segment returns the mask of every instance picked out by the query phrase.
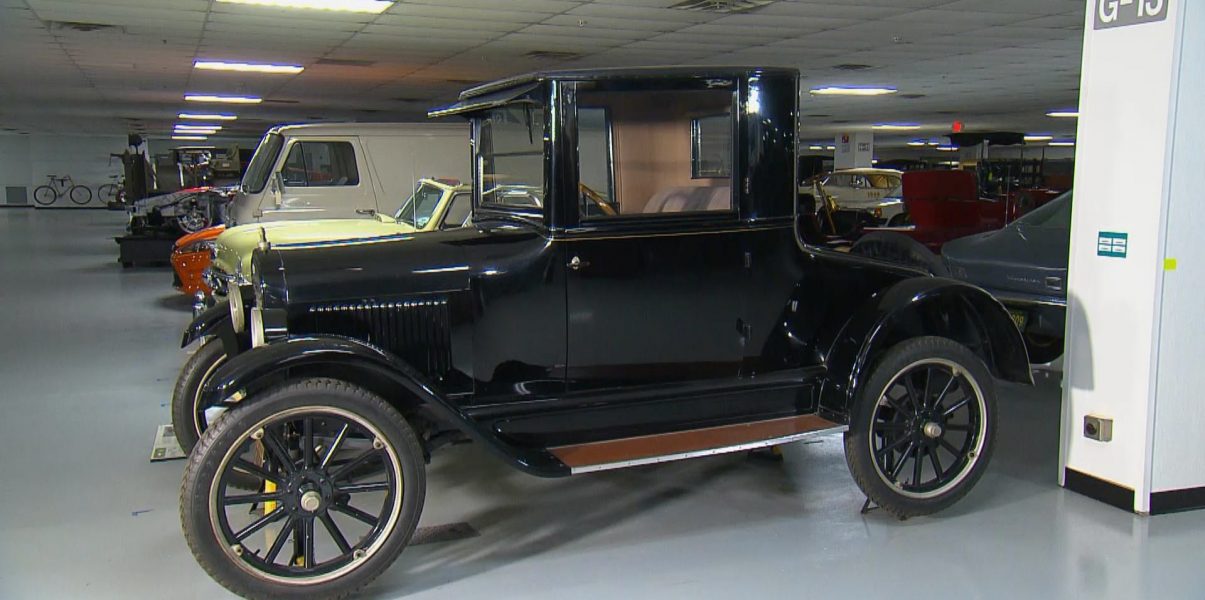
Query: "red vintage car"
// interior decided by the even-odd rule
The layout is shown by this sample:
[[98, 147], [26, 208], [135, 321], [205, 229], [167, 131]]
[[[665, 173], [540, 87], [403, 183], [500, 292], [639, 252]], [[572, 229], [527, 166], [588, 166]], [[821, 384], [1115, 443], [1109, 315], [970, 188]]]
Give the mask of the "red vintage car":
[[1002, 198], [980, 198], [977, 179], [972, 171], [912, 171], [903, 175], [903, 197], [907, 218], [904, 226], [863, 228], [850, 250], [854, 254], [909, 264], [927, 269], [935, 274], [944, 275], [946, 270], [937, 256], [946, 242], [973, 234], [996, 230], [1057, 196], [1059, 191], [1039, 188], [1018, 190]]

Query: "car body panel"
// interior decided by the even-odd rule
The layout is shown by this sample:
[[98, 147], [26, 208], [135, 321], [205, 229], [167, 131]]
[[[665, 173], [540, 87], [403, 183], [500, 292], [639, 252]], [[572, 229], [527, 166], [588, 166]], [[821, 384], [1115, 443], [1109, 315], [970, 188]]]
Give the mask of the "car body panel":
[[1072, 193], [1068, 192], [999, 230], [974, 235], [947, 242], [943, 248], [943, 258], [952, 276], [985, 288], [1011, 309], [1028, 313], [1029, 330], [1046, 335], [1063, 335], [1070, 236], [1070, 215], [1072, 207]]

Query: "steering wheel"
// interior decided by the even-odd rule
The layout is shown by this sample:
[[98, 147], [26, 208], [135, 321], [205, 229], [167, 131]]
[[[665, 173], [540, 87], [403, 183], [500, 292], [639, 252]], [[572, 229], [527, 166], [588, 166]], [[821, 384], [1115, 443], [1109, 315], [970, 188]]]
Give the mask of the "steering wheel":
[[579, 190], [582, 195], [592, 202], [607, 216], [618, 216], [613, 207], [607, 202], [603, 196], [585, 184], [579, 182]]

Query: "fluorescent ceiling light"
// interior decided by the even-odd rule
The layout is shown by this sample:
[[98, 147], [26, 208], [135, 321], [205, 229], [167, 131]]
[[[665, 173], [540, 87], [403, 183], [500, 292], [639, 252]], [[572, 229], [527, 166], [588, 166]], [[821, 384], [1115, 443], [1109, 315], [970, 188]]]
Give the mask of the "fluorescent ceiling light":
[[194, 64], [195, 69], [225, 71], [248, 72], [275, 74], [296, 74], [303, 71], [304, 67], [297, 65], [267, 64], [215, 61], [206, 61], [196, 60]]
[[1049, 146], [1062, 147], [1071, 147], [1075, 146], [1075, 141], [1071, 140], [1060, 140], [1058, 141], [1053, 141], [1048, 144]]
[[920, 129], [921, 125], [910, 123], [880, 123], [872, 125], [872, 129], [879, 130], [902, 131], [907, 131]]
[[176, 129], [172, 132], [176, 134], [195, 135], [210, 135], [217, 134], [219, 130], [207, 129]]
[[927, 143], [928, 146], [938, 146], [942, 145], [939, 141], [929, 140]]
[[1059, 118], [1078, 118], [1079, 114], [1077, 110], [1057, 110], [1046, 113], [1046, 116], [1050, 117]]
[[812, 145], [807, 148], [812, 151], [817, 151], [824, 150], [824, 147], [819, 145]]
[[204, 141], [208, 139], [206, 136], [198, 135], [173, 135], [171, 139], [173, 140], [186, 141]]
[[1038, 142], [1049, 141], [1053, 139], [1053, 136], [1046, 134], [1026, 134], [1023, 139], [1027, 142]]
[[928, 141], [921, 139], [919, 140], [914, 140], [907, 142], [907, 145], [915, 147], [920, 146], [926, 146]]
[[831, 151], [836, 150], [836, 146], [834, 145], [829, 145], [825, 147], [825, 149]]
[[954, 152], [959, 150], [959, 148], [955, 146], [937, 146], [935, 150], [946, 152]]
[[217, 2], [287, 8], [294, 8], [337, 11], [371, 13], [378, 14], [386, 10], [394, 4], [394, 0], [219, 0]]
[[257, 104], [262, 102], [262, 99], [257, 97], [239, 96], [209, 95], [207, 94], [186, 94], [184, 98], [186, 101], [197, 102], [220, 103], [243, 104]]
[[814, 95], [832, 95], [855, 96], [876, 96], [896, 93], [897, 89], [886, 87], [866, 87], [844, 86], [828, 86], [811, 89], [810, 93]]
[[210, 114], [188, 113], [178, 113], [178, 119], [209, 121], [232, 121], [238, 118], [236, 115], [228, 114]]
[[178, 130], [221, 130], [223, 126], [204, 124], [177, 124], [173, 127]]

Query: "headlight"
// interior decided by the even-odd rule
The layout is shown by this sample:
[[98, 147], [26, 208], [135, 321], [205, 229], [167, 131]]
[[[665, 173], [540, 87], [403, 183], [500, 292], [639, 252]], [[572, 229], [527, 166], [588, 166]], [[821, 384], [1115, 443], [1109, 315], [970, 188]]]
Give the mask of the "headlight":
[[207, 252], [212, 259], [215, 248], [214, 240], [202, 240], [177, 249], [176, 251], [182, 253], [190, 253]]
[[232, 323], [235, 333], [240, 333], [245, 329], [246, 325], [244, 305], [240, 288], [236, 286], [231, 286], [228, 295]]

